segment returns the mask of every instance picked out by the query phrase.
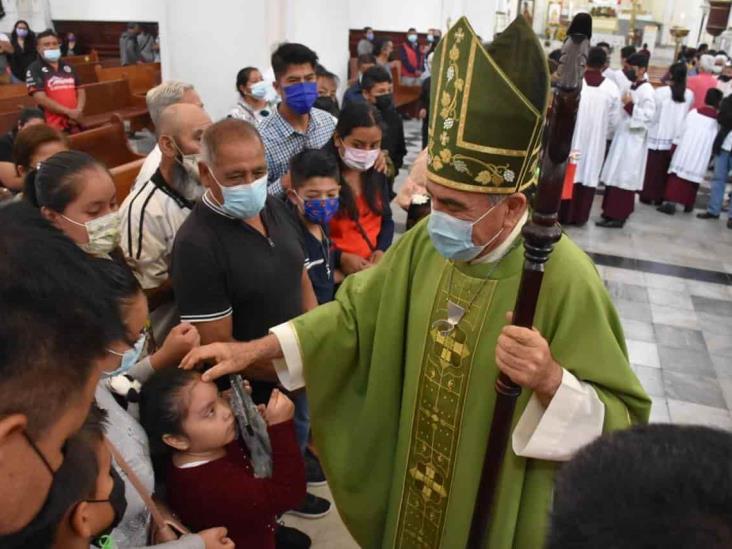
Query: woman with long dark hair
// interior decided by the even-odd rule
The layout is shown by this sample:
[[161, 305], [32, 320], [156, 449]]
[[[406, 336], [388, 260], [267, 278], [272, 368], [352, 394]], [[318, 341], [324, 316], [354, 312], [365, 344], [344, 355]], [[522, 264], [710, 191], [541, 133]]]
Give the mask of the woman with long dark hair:
[[671, 160], [671, 149], [675, 138], [679, 136], [685, 118], [691, 108], [694, 101], [694, 93], [686, 87], [687, 69], [685, 62], [677, 62], [671, 66], [669, 84], [655, 90], [656, 113], [654, 122], [648, 132], [648, 158], [643, 189], [640, 195], [641, 203], [659, 205], [663, 202], [668, 170]]
[[13, 78], [15, 82], [21, 83], [25, 82], [28, 67], [37, 57], [35, 33], [31, 30], [27, 21], [23, 20], [18, 20], [15, 24], [11, 36], [11, 43], [14, 49], [13, 53], [10, 57], [10, 65]]
[[378, 262], [393, 241], [394, 225], [391, 212], [389, 188], [386, 176], [374, 169], [374, 164], [381, 153], [382, 123], [379, 112], [367, 102], [351, 102], [341, 112], [334, 134], [333, 146], [339, 162], [341, 176], [340, 209], [330, 225], [331, 239], [336, 250], [336, 262], [342, 273], [346, 275], [363, 270]]

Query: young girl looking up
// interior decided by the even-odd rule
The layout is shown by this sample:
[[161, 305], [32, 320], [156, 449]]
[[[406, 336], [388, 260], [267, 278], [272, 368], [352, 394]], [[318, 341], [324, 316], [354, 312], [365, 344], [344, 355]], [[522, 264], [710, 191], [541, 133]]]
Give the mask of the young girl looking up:
[[332, 242], [336, 251], [336, 262], [345, 275], [360, 271], [378, 262], [393, 241], [394, 225], [391, 212], [388, 182], [386, 176], [374, 169], [374, 164], [380, 153], [382, 136], [381, 117], [377, 110], [366, 102], [349, 102], [341, 113], [336, 127], [333, 141], [339, 160], [341, 176], [340, 209], [330, 225]]
[[176, 369], [160, 370], [143, 386], [140, 405], [141, 421], [149, 437], [152, 457], [158, 470], [165, 471], [165, 484], [167, 500], [173, 511], [190, 527], [198, 529], [223, 524], [237, 547], [266, 549], [275, 547], [276, 516], [299, 505], [303, 501], [306, 492], [305, 471], [292, 420], [295, 405], [275, 388], [262, 415], [267, 423], [272, 450], [272, 478], [254, 478], [245, 447], [236, 438], [236, 420], [228, 402], [220, 395], [214, 382], [202, 382], [199, 372]]
[[24, 194], [26, 199], [41, 210], [41, 214], [89, 254], [100, 256], [107, 256], [118, 248], [120, 234], [118, 208], [115, 185], [108, 171], [90, 155], [79, 151], [62, 151], [41, 162], [38, 167], [26, 176]]
[[[148, 315], [146, 298], [133, 274], [126, 264], [99, 258], [95, 262], [95, 267], [119, 305], [126, 329], [125, 342], [116, 342], [109, 347], [107, 357], [99, 363], [103, 374], [95, 390], [95, 399], [98, 406], [106, 411], [109, 419], [107, 433], [108, 438], [140, 480], [150, 494], [154, 492], [155, 480], [148, 439], [143, 428], [130, 411], [130, 407], [125, 408], [113, 395], [111, 379], [125, 373], [142, 382], [154, 371], [156, 363], [155, 357], [158, 353], [139, 361], [145, 338], [145, 323]], [[109, 534], [117, 547], [148, 547], [147, 541], [151, 523], [151, 514], [138, 492], [126, 475], [115, 465], [125, 481], [126, 510], [119, 523]], [[230, 549], [232, 545], [226, 536], [226, 528], [210, 528], [165, 544], [165, 549]], [[198, 344], [198, 335], [194, 327], [189, 325], [181, 325], [173, 330], [166, 340], [163, 349], [173, 337], [177, 344], [171, 349], [170, 362], [161, 361], [157, 366], [173, 369], [186, 350]], [[178, 336], [172, 335], [182, 326], [187, 330]]]

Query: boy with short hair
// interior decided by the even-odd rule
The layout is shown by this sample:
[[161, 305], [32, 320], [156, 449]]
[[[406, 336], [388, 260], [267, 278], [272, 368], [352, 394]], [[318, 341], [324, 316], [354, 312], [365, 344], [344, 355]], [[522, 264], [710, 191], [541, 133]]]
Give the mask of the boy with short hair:
[[705, 104], [698, 109], [692, 109], [685, 119], [680, 137], [675, 142], [676, 147], [668, 172], [669, 174], [664, 197], [665, 201], [657, 210], [662, 213], [673, 215], [676, 211], [676, 204], [682, 204], [686, 213], [693, 211], [699, 186], [706, 174], [713, 149], [714, 142], [719, 129], [717, 121], [719, 104], [722, 98], [722, 91], [713, 88], [706, 91]]
[[111, 453], [105, 442], [105, 432], [106, 412], [93, 404], [89, 414], [81, 430], [68, 440], [65, 460], [55, 475], [48, 499], [43, 509], [28, 527], [16, 535], [3, 539], [2, 547], [22, 547], [77, 548], [88, 547], [95, 539], [98, 545], [103, 545], [102, 537], [120, 521], [126, 509], [124, 482], [113, 469]]
[[330, 244], [328, 224], [339, 208], [339, 172], [337, 160], [329, 153], [322, 150], [305, 150], [293, 157], [290, 166], [292, 188], [287, 192], [292, 209], [296, 212], [302, 229], [306, 260], [305, 265], [319, 304], [333, 301], [335, 285], [334, 278], [335, 264], [334, 260], [335, 256]]

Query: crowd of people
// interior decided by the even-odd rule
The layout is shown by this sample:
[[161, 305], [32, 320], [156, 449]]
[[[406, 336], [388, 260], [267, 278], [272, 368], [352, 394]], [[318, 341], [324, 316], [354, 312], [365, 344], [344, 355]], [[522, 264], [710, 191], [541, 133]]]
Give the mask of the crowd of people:
[[[94, 425], [115, 450], [114, 482], [123, 480], [126, 505], [107, 520], [105, 527], [86, 533], [90, 540], [106, 532], [119, 547], [145, 546], [152, 513], [135, 483], [148, 493], [165, 489], [176, 513], [199, 533], [183, 536], [176, 547], [275, 546], [308, 547], [307, 535], [276, 522], [283, 512], [316, 519], [330, 512], [331, 503], [304, 490], [326, 482], [309, 440], [310, 427], [305, 393], [280, 393], [275, 382], [251, 381], [253, 402], [268, 406], [262, 412], [269, 426], [275, 473], [268, 479], [255, 479], [234, 437], [233, 414], [213, 385], [203, 400], [215, 404], [221, 438], [206, 438], [208, 415], [185, 396], [185, 387], [209, 387], [175, 368], [185, 354], [200, 343], [261, 338], [272, 327], [334, 298], [335, 288], [347, 276], [378, 264], [393, 240], [394, 226], [391, 215], [392, 185], [406, 154], [402, 124], [391, 100], [391, 78], [382, 70], [364, 78], [364, 94], [337, 108], [335, 76], [318, 65], [317, 54], [302, 44], [283, 44], [272, 56], [275, 84], [263, 84], [261, 71], [249, 66], [238, 73], [236, 85], [242, 99], [226, 119], [213, 123], [193, 85], [170, 80], [147, 92], [147, 102], [158, 140], [130, 192], [120, 205], [109, 172], [88, 154], [69, 150], [64, 130], [73, 133], [71, 112], [62, 122], [62, 102], [83, 103], [83, 96], [71, 81], [65, 99], [49, 94], [46, 64], [57, 74], [67, 73], [62, 59], [51, 59], [46, 51], [56, 48], [56, 35], [49, 30], [36, 36], [40, 58], [31, 63], [29, 91], [44, 110], [26, 109], [4, 148], [8, 187], [22, 202], [2, 208], [10, 219], [30, 219], [50, 235], [59, 230], [88, 256], [85, 267], [104, 283], [111, 307], [119, 310], [116, 335], [103, 341], [106, 366], [92, 393], [100, 411]], [[247, 503], [233, 508], [230, 518], [218, 512], [205, 516], [192, 486], [201, 486], [194, 480], [225, 454], [234, 460], [223, 468], [219, 495], [206, 488], [205, 496], [234, 506], [234, 496]], [[68, 508], [54, 507], [38, 515], [41, 529], [26, 528], [14, 538], [21, 545], [51, 543]], [[175, 401], [181, 398], [201, 416], [203, 439], [184, 449], [170, 444], [171, 436], [193, 437], [186, 427], [189, 415]], [[89, 447], [102, 457], [100, 474], [110, 474], [108, 452]], [[161, 427], [158, 422], [177, 410], [182, 414]], [[328, 111], [314, 107], [323, 98], [330, 99]], [[167, 475], [165, 461], [182, 462]], [[164, 426], [176, 424], [175, 434]], [[391, 133], [383, 120], [395, 125]], [[135, 482], [124, 468], [133, 470]]]
[[[650, 52], [645, 48], [636, 52], [634, 45], [621, 49], [622, 69], [610, 69], [610, 45], [600, 43], [589, 51], [579, 114], [572, 145], [577, 164], [571, 181], [567, 180], [560, 218], [563, 224], [583, 226], [589, 219], [596, 188], [600, 182], [605, 185], [601, 218], [595, 225], [606, 228], [622, 228], [634, 210], [636, 193], [642, 203], [656, 206], [659, 212], [673, 216], [680, 205], [686, 213], [694, 211], [700, 184], [704, 181], [711, 161], [714, 167], [711, 192], [706, 211], [696, 214], [699, 219], [718, 219], [721, 214], [729, 169], [729, 153], [732, 148], [732, 138], [727, 139], [732, 127], [732, 103], [730, 81], [732, 77], [732, 61], [725, 52], [709, 51], [705, 43], [696, 49], [683, 48], [676, 61], [661, 79], [662, 85], [654, 89], [648, 75]], [[732, 217], [726, 227], [732, 229]]]
[[[187, 367], [234, 343], [278, 337], [297, 349], [302, 333], [282, 326], [310, 310], [324, 311], [318, 321], [349, 333], [334, 346], [311, 346], [306, 352], [327, 361], [421, 359], [405, 342], [403, 348], [379, 345], [378, 338], [401, 335], [411, 346], [424, 344], [412, 331], [431, 314], [427, 307], [410, 309], [399, 290], [419, 293], [438, 284], [478, 290], [447, 331], [433, 329], [434, 345], [447, 365], [469, 344], [461, 330], [451, 334], [486, 285], [470, 275], [489, 268], [490, 275], [514, 254], [521, 227], [528, 217], [525, 194], [504, 192], [500, 198], [446, 184], [443, 188], [421, 173], [419, 193], [433, 195], [435, 216], [392, 254], [394, 181], [405, 163], [406, 149], [401, 115], [395, 110], [390, 64], [392, 41], [376, 42], [370, 27], [358, 45], [358, 73], [340, 103], [336, 95], [338, 79], [305, 44], [285, 43], [273, 50], [273, 82], [264, 81], [262, 68], [245, 67], [235, 76], [239, 99], [225, 119], [212, 121], [193, 84], [167, 80], [146, 94], [157, 143], [121, 205], [109, 170], [87, 153], [69, 150], [66, 134], [76, 131], [84, 94], [64, 56], [81, 50], [68, 35], [63, 42], [50, 30], [32, 36], [26, 22], [18, 22], [8, 49], [0, 38], [6, 56], [32, 51], [20, 73], [40, 108], [23, 110], [17, 129], [0, 141], [0, 180], [11, 198], [0, 207], [0, 547], [88, 547], [238, 548], [310, 547], [310, 539], [280, 517], [287, 514], [315, 520], [331, 512], [331, 503], [306, 489], [327, 483], [318, 450], [312, 443], [308, 396], [282, 343], [282, 355], [250, 353], [246, 387], [266, 426], [272, 468], [270, 476], [257, 476], [249, 449], [242, 443], [240, 417], [230, 403], [230, 381]], [[719, 217], [732, 153], [732, 120], [725, 117], [731, 64], [707, 53], [684, 52], [666, 76], [669, 84], [654, 91], [647, 81], [648, 53], [623, 50], [623, 70], [608, 68], [608, 45], [590, 49], [573, 147], [580, 153], [571, 197], [563, 204], [564, 223], [586, 224], [598, 182], [606, 184], [601, 227], [621, 226], [632, 212], [635, 195], [671, 214], [675, 203], [690, 208], [714, 152], [715, 180], [707, 218]], [[526, 439], [518, 456], [539, 460], [567, 460], [579, 447], [603, 433], [647, 418], [647, 398], [628, 365], [616, 316], [589, 260], [564, 239], [558, 251], [576, 268], [567, 270], [596, 313], [591, 322], [551, 318], [556, 362], [539, 330], [503, 326], [505, 311], [492, 311], [497, 368], [528, 380], [521, 384], [535, 392], [514, 437]], [[615, 507], [595, 505], [592, 495], [628, 486], [625, 465], [652, 447], [661, 461], [672, 442], [683, 446], [700, 439], [716, 444], [716, 458], [730, 459], [732, 444], [717, 432], [690, 431], [691, 438], [647, 427], [601, 439], [582, 450], [558, 480], [549, 547], [613, 547], [583, 543], [592, 535], [626, 527], [636, 533], [629, 517], [611, 520]], [[336, 370], [319, 390], [317, 416], [340, 428], [346, 417], [323, 413], [323, 402], [369, 401], [348, 435], [361, 441], [339, 455], [380, 440], [373, 431], [359, 432], [366, 415], [399, 417], [399, 391], [382, 386], [384, 400], [367, 384], [404, 375], [396, 368]], [[548, 403], [570, 399], [582, 410], [570, 418], [579, 433], [566, 448], [555, 448], [531, 435], [528, 423], [569, 422]], [[402, 81], [420, 82], [441, 34], [431, 29], [426, 47], [410, 32], [400, 48]], [[708, 495], [675, 486], [678, 503], [693, 494], [694, 519], [677, 527], [687, 535], [708, 517], [729, 519], [729, 508], [723, 503], [710, 512], [704, 505]], [[132, 24], [119, 43], [126, 62], [146, 61], [153, 51], [152, 38]], [[590, 346], [619, 371], [591, 372], [590, 363], [568, 369]], [[423, 495], [445, 490], [421, 463], [409, 472]], [[378, 480], [360, 477], [337, 493], [347, 500], [362, 489], [384, 491]], [[384, 452], [398, 429], [392, 425], [380, 433], [384, 443], [372, 456], [377, 470], [383, 472]], [[694, 456], [653, 472], [665, 487]], [[378, 286], [381, 322], [358, 317], [378, 304], [367, 296]], [[469, 324], [481, 327], [490, 301], [479, 301]], [[521, 370], [539, 354], [550, 376]], [[496, 276], [507, 307], [513, 273]], [[164, 520], [171, 510], [186, 528], [174, 535]], [[328, 462], [327, 470], [347, 479], [349, 463]], [[439, 399], [453, 399], [452, 392], [419, 393], [436, 407]], [[655, 492], [628, 495], [660, 509]], [[660, 511], [650, 532], [666, 540]], [[530, 485], [542, 471], [513, 472]], [[725, 533], [710, 524], [708, 548]], [[640, 466], [632, 472], [639, 486], [650, 472]], [[416, 169], [437, 169], [425, 152]], [[571, 334], [586, 330], [584, 343], [570, 344]], [[573, 528], [576, 515], [586, 517], [587, 530]], [[519, 189], [506, 168], [501, 183]], [[435, 268], [410, 284], [417, 269]], [[438, 269], [453, 265], [446, 283]], [[503, 212], [504, 221], [491, 220], [490, 212]], [[729, 478], [713, 469], [721, 487]], [[368, 528], [370, 509], [360, 508]]]

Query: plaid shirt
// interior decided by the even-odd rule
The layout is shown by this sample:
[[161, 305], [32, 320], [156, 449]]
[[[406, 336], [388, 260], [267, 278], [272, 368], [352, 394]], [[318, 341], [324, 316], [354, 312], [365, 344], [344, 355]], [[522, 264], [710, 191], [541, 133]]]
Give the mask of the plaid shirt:
[[310, 112], [310, 118], [306, 133], [301, 133], [297, 131], [282, 117], [277, 109], [259, 124], [258, 129], [264, 143], [268, 168], [268, 193], [277, 196], [283, 195], [284, 191], [280, 181], [282, 176], [288, 172], [290, 159], [298, 153], [306, 149], [320, 149], [329, 142], [333, 135], [337, 120], [327, 112], [314, 108]]

